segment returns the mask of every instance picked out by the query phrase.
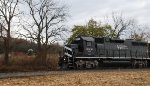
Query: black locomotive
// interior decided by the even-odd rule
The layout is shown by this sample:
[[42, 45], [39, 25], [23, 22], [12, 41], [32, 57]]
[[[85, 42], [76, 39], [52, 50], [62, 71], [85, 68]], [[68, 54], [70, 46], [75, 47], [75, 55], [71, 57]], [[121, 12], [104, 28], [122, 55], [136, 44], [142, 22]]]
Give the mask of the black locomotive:
[[80, 37], [76, 37], [75, 39], [71, 44], [64, 46], [64, 51], [62, 56], [60, 56], [60, 60], [59, 63], [60, 67], [64, 69], [73, 68], [83, 69], [84, 68], [97, 68], [101, 66], [102, 66], [105, 61], [119, 61], [117, 62], [128, 61], [131, 65], [133, 67], [147, 67], [148, 64], [150, 59], [149, 57], [148, 50], [148, 43], [146, 42], [137, 41], [130, 39], [125, 40], [117, 39], [113, 39], [106, 37], [102, 37], [102, 38], [79, 36]]

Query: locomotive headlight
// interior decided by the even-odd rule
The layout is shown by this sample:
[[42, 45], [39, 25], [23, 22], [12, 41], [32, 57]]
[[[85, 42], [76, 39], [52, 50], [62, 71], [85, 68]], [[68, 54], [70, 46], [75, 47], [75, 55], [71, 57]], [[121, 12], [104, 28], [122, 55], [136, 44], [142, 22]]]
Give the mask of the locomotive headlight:
[[92, 51], [94, 49], [90, 48], [86, 48], [87, 51]]
[[66, 60], [64, 57], [64, 62]]

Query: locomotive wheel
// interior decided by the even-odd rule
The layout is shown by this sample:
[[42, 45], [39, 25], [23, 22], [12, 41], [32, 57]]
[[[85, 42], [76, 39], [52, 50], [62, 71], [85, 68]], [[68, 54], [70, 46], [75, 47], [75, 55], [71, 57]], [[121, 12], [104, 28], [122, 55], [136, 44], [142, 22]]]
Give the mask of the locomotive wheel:
[[138, 65], [139, 63], [139, 68], [146, 68], [147, 66], [147, 61], [139, 61]]
[[140, 62], [141, 64], [139, 65], [142, 65], [142, 68], [146, 68], [148, 63], [146, 62], [148, 61], [142, 61]]
[[132, 67], [137, 68], [143, 68], [143, 64], [142, 61], [140, 61], [134, 60], [134, 65], [133, 63], [134, 66]]
[[78, 64], [77, 69], [81, 70], [85, 68], [84, 65], [79, 65]]
[[75, 63], [74, 65], [74, 69], [77, 69], [77, 64]]
[[147, 67], [148, 63], [147, 61], [144, 61], [144, 66]]
[[103, 60], [100, 60], [98, 64], [98, 65], [101, 69], [103, 66]]
[[139, 61], [138, 66], [140, 67], [138, 68], [143, 68], [144, 66], [143, 61]]
[[138, 66], [138, 64], [136, 60], [133, 60], [132, 63], [132, 68], [137, 68]]

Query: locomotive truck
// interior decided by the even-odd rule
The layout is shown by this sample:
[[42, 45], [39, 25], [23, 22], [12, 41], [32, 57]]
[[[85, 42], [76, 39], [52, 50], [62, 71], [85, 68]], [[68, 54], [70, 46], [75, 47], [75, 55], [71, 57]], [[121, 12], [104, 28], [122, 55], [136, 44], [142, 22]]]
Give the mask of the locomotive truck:
[[93, 68], [97, 68], [103, 66], [103, 64], [105, 61], [109, 61], [111, 62], [116, 61], [121, 62], [126, 61], [130, 63], [132, 67], [147, 67], [150, 59], [149, 57], [148, 48], [148, 43], [146, 42], [141, 41], [137, 41], [130, 39], [123, 40], [119, 39], [113, 39], [106, 37], [95, 37], [77, 36], [69, 45], [65, 45], [63, 51], [63, 55], [60, 55], [59, 66], [63, 69], [69, 69], [71, 68], [76, 69]]

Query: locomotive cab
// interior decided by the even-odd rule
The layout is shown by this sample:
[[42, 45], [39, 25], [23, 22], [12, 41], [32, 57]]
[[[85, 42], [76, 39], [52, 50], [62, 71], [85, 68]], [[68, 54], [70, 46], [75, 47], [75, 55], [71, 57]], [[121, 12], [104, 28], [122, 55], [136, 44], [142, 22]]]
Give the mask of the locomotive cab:
[[86, 37], [80, 36], [81, 37], [77, 37], [73, 43], [73, 44], [77, 44], [78, 45], [78, 49], [76, 50], [75, 48], [76, 53], [75, 51], [76, 56], [77, 56], [91, 57], [92, 55], [92, 58], [95, 54], [95, 43], [94, 38], [90, 37]]

